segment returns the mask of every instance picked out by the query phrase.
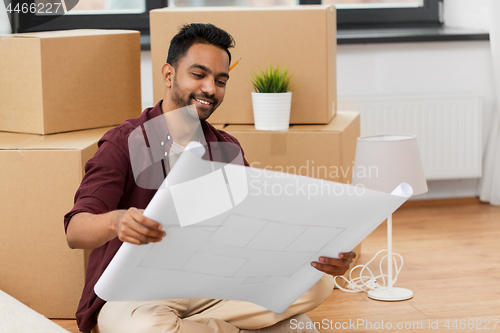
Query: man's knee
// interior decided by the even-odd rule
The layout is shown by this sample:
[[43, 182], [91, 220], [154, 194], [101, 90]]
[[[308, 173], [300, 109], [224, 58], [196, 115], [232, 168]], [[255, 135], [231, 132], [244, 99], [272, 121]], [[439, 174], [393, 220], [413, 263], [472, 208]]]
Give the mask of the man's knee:
[[164, 332], [178, 332], [179, 318], [177, 312], [166, 306], [158, 305], [149, 305], [137, 309], [132, 315], [132, 320], [136, 325], [137, 329], [135, 332], [143, 333]]
[[334, 287], [334, 281], [333, 276], [326, 274], [312, 287], [315, 288], [315, 298], [319, 301], [318, 305], [322, 303], [328, 298], [332, 291]]
[[122, 308], [106, 309], [100, 313], [98, 323], [100, 333], [135, 333], [178, 332], [180, 323], [177, 312], [169, 307], [157, 304], [144, 304], [132, 309], [131, 308], [125, 309]]
[[325, 274], [322, 278], [307, 291], [303, 295], [299, 300], [302, 299], [308, 306], [308, 308], [312, 309], [322, 304], [328, 297], [331, 293], [334, 287], [333, 276]]

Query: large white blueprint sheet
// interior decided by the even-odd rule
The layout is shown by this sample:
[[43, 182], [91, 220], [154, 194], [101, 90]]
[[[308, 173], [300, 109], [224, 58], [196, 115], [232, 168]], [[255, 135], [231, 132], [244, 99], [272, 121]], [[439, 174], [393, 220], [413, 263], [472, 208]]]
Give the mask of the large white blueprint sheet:
[[310, 266], [310, 262], [317, 260], [319, 256], [337, 257], [339, 253], [350, 251], [411, 196], [411, 187], [399, 187], [399, 195], [392, 195], [343, 184], [237, 165], [206, 161], [199, 158], [203, 154], [195, 149], [184, 152], [145, 211], [146, 216], [163, 224], [166, 236], [161, 242], [138, 246], [124, 242], [95, 287], [96, 294], [104, 300], [140, 300], [186, 298], [208, 298], [242, 300], [255, 303], [277, 313], [282, 312], [322, 277], [323, 273]]

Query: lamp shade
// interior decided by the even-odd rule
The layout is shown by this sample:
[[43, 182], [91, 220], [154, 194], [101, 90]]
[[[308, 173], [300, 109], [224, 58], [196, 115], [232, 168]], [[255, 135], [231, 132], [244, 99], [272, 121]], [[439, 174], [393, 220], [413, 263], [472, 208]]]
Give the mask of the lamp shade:
[[355, 161], [353, 172], [353, 185], [362, 185], [369, 189], [390, 193], [402, 182], [406, 182], [412, 186], [414, 195], [425, 193], [428, 189], [424, 172], [416, 135], [381, 135], [379, 136], [371, 136], [361, 137], [357, 139], [357, 143]]

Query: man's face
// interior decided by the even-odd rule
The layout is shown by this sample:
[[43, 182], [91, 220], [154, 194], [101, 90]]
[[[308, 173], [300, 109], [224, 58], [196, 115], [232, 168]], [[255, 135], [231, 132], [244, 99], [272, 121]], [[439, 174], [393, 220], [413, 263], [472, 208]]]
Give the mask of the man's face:
[[175, 108], [180, 108], [191, 104], [195, 104], [198, 115], [189, 115], [206, 121], [224, 99], [226, 84], [229, 77], [228, 73], [229, 65], [229, 58], [226, 52], [222, 49], [213, 45], [205, 44], [194, 44], [189, 49], [187, 53], [179, 62], [172, 80], [171, 100]]

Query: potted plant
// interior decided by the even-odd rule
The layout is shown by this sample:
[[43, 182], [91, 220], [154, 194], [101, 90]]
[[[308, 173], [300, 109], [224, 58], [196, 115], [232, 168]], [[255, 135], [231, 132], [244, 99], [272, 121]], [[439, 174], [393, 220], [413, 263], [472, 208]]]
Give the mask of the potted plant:
[[255, 128], [258, 130], [281, 131], [288, 130], [290, 118], [292, 92], [291, 91], [291, 75], [286, 67], [280, 70], [279, 66], [275, 67], [270, 64], [264, 73], [259, 67], [258, 73], [251, 73], [252, 82], [255, 92], [252, 92], [252, 99]]

